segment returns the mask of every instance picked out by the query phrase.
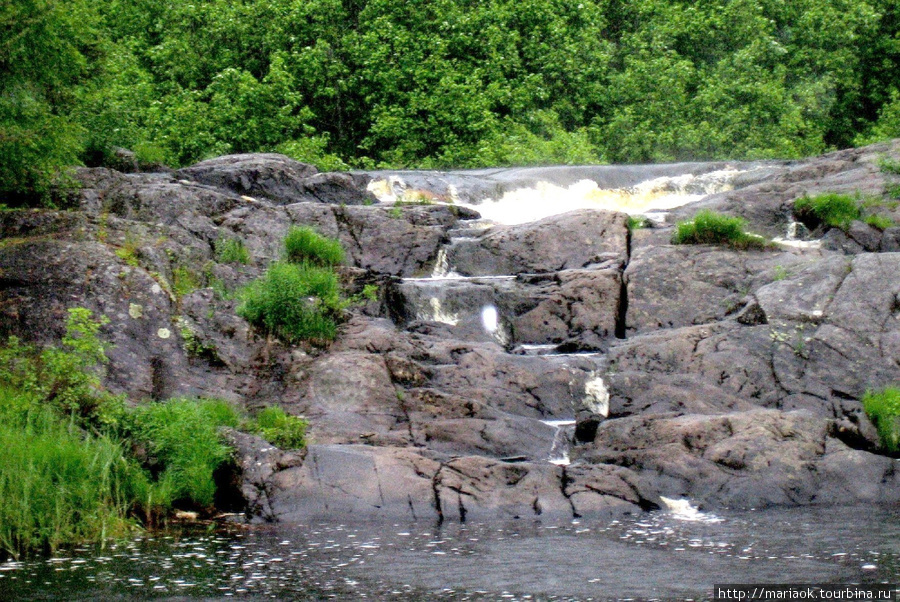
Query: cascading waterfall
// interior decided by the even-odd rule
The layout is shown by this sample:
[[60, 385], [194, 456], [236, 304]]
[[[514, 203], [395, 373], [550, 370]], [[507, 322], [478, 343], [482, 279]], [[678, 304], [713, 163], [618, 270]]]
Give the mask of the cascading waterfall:
[[[725, 168], [699, 174], [677, 173], [643, 178], [631, 172], [624, 183], [606, 167], [605, 178], [618, 185], [604, 186], [589, 177], [572, 177], [567, 183], [557, 175], [545, 180], [530, 176], [518, 181], [519, 176], [528, 175], [528, 170], [510, 170], [505, 177], [502, 170], [479, 173], [422, 173], [403, 172], [372, 180], [368, 189], [383, 203], [422, 201], [450, 204], [475, 209], [482, 219], [467, 222], [451, 232], [449, 245], [439, 250], [430, 277], [403, 279], [404, 295], [416, 320], [437, 322], [453, 327], [463, 337], [494, 341], [507, 348], [514, 342], [495, 301], [515, 275], [464, 276], [455, 272], [448, 249], [461, 241], [472, 240], [494, 225], [519, 225], [579, 209], [603, 209], [644, 216], [656, 221], [664, 221], [667, 211], [700, 199], [707, 195], [731, 190], [733, 180], [746, 170]], [[549, 419], [541, 421], [556, 429], [546, 460], [557, 465], [569, 465], [569, 448], [573, 444], [576, 421], [571, 419]], [[601, 376], [602, 370], [590, 371], [584, 383], [580, 406], [593, 414], [605, 417], [609, 414], [609, 393]], [[566, 354], [557, 351], [558, 344], [523, 342], [509, 352], [557, 361], [568, 356], [603, 356], [599, 353]], [[583, 176], [586, 168], [573, 168], [572, 175]], [[491, 184], [491, 178], [500, 180]]]

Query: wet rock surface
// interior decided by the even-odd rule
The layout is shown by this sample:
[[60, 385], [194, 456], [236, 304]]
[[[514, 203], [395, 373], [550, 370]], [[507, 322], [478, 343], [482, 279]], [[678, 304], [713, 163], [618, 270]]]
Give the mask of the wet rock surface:
[[[81, 169], [74, 211], [0, 211], [0, 333], [47, 344], [61, 336], [67, 308], [81, 305], [110, 318], [101, 335], [112, 344], [104, 382], [135, 402], [185, 395], [224, 397], [252, 411], [274, 403], [309, 420], [309, 447], [304, 453], [278, 449], [255, 436], [231, 432], [249, 520], [302, 522], [321, 518], [462, 521], [478, 518], [613, 517], [660, 508], [664, 498], [686, 498], [711, 508], [900, 501], [894, 459], [880, 453], [877, 434], [859, 402], [865, 391], [900, 383], [900, 260], [895, 227], [880, 231], [858, 222], [844, 232], [831, 230], [821, 248], [785, 248], [756, 251], [670, 244], [672, 215], [651, 229], [629, 232], [624, 213], [587, 208], [523, 225], [485, 227], [474, 210], [441, 203], [390, 207], [374, 202], [365, 188], [369, 175], [324, 174], [275, 154], [216, 158], [173, 174]], [[234, 293], [282, 255], [281, 242], [291, 225], [308, 225], [343, 242], [349, 261], [338, 271], [349, 293], [376, 284], [377, 296], [349, 307], [337, 339], [327, 347], [289, 346], [262, 335], [236, 315]], [[794, 198], [819, 191], [885, 194], [877, 160], [897, 147], [884, 145], [835, 153], [803, 162], [754, 164], [732, 178], [730, 191], [713, 194], [673, 212], [676, 218], [708, 206], [743, 216], [761, 233], [783, 234]], [[408, 184], [443, 198], [483, 199], [492, 189], [475, 171], [459, 175], [415, 175]], [[640, 167], [568, 170], [580, 178], [596, 172], [617, 188], [641, 183]], [[240, 239], [250, 255], [247, 263], [226, 263], [218, 250], [221, 240]], [[656, 166], [646, 176], [682, 175], [683, 166]], [[705, 173], [727, 165], [707, 164], [692, 167]], [[544, 170], [560, 186], [564, 171]]]

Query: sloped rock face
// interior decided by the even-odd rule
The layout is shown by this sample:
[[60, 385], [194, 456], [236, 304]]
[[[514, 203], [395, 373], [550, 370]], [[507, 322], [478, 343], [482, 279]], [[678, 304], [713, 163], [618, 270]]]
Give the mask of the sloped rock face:
[[[826, 193], [836, 193], [873, 199], [884, 199], [887, 185], [895, 183], [898, 178], [882, 170], [880, 164], [882, 159], [896, 156], [900, 148], [900, 141], [894, 141], [853, 149], [842, 150], [806, 160], [767, 165], [747, 172], [734, 190], [711, 195], [696, 203], [675, 210], [671, 217], [672, 221], [690, 218], [698, 209], [705, 208], [742, 217], [749, 221], [751, 231], [770, 237], [785, 237], [789, 223], [797, 219], [793, 214], [794, 201], [803, 197]], [[869, 249], [857, 242], [840, 250], [847, 253], [888, 251], [894, 239], [892, 233], [872, 232], [860, 222], [854, 229], [866, 233], [863, 240], [877, 237], [878, 241], [869, 243]], [[878, 208], [878, 213], [891, 217], [895, 223], [900, 222], [900, 208], [889, 201]], [[832, 248], [837, 249], [841, 243], [833, 243]], [[883, 236], [885, 242], [883, 248], [880, 242]]]
[[744, 412], [704, 416], [643, 415], [606, 422], [598, 430], [593, 443], [578, 449], [576, 457], [592, 463], [624, 465], [651, 481], [652, 489], [667, 497], [703, 500], [707, 505], [758, 508], [774, 505], [804, 505], [812, 503], [838, 503], [895, 501], [900, 484], [895, 473], [894, 460], [851, 448], [830, 436], [833, 422], [805, 411], [753, 410]]
[[369, 178], [341, 173], [318, 173], [315, 167], [298, 162], [283, 155], [271, 153], [267, 154], [247, 154], [229, 155], [208, 160], [176, 172], [180, 178], [228, 190], [237, 194], [263, 198], [281, 205], [308, 202], [317, 202], [337, 204], [360, 204], [373, 202], [374, 198], [365, 190]]
[[468, 276], [503, 275], [507, 274], [557, 272], [562, 270], [583, 268], [596, 264], [611, 263], [621, 267], [627, 260], [628, 246], [627, 216], [621, 213], [581, 210], [519, 226], [498, 226], [476, 238], [465, 238], [449, 247], [448, 258], [457, 273]]
[[[216, 159], [175, 173], [125, 174], [105, 169], [80, 170], [76, 211], [0, 211], [0, 334], [48, 343], [61, 336], [67, 308], [80, 305], [111, 318], [102, 335], [111, 342], [105, 384], [137, 402], [183, 395], [215, 395], [255, 410], [274, 403], [309, 420], [309, 448], [303, 452], [277, 449], [256, 436], [228, 433], [237, 455], [249, 520], [430, 520], [610, 518], [658, 509], [666, 498], [685, 497], [707, 506], [752, 507], [900, 500], [894, 459], [880, 454], [877, 434], [859, 402], [864, 392], [900, 382], [900, 253], [890, 245], [895, 228], [875, 234], [857, 224], [818, 249], [736, 251], [713, 246], [671, 246], [669, 226], [629, 233], [624, 213], [585, 209], [524, 225], [483, 227], [474, 211], [443, 204], [388, 207], [370, 203], [364, 175], [322, 174], [279, 155], [242, 155]], [[282, 240], [292, 225], [308, 225], [343, 242], [349, 261], [338, 271], [350, 294], [376, 284], [377, 297], [349, 307], [337, 338], [329, 347], [287, 346], [256, 331], [236, 314], [235, 292], [282, 255]], [[760, 231], [780, 235], [795, 197], [819, 191], [882, 193], [887, 176], [877, 170], [877, 159], [896, 148], [886, 144], [789, 164], [769, 163], [734, 179], [735, 189], [675, 211], [687, 217], [704, 205], [743, 215]], [[250, 254], [247, 263], [226, 263], [218, 250], [222, 241], [239, 239]], [[445, 178], [421, 177], [421, 186], [446, 184]], [[634, 166], [627, 168], [627, 182], [640, 181]]]

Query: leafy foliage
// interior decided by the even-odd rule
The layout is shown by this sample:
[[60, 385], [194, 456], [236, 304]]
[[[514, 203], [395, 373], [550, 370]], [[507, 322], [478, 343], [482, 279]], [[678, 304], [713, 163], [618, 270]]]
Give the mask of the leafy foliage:
[[851, 196], [833, 193], [829, 193], [810, 197], [805, 196], [795, 201], [794, 212], [800, 221], [809, 227], [814, 228], [821, 224], [842, 229], [846, 229], [852, 221], [860, 218], [861, 212], [858, 202]]
[[707, 210], [702, 210], [695, 215], [693, 220], [678, 223], [672, 239], [672, 244], [723, 244], [737, 249], [760, 248], [766, 248], [766, 239], [745, 232], [746, 221], [738, 217], [730, 217]]
[[889, 387], [879, 391], [870, 391], [865, 394], [862, 400], [863, 406], [867, 414], [874, 422], [879, 434], [884, 449], [892, 453], [900, 452], [900, 388], [894, 387]]
[[227, 152], [278, 151], [326, 170], [356, 166], [431, 167], [653, 161], [712, 158], [802, 157], [831, 148], [900, 136], [900, 97], [895, 76], [900, 69], [900, 11], [895, 0], [746, 0], [718, 4], [664, 0], [586, 0], [575, 4], [556, 0], [442, 0], [413, 4], [379, 0], [217, 0], [177, 4], [161, 1], [91, 3], [81, 0], [28, 0], [0, 8], [4, 37], [0, 52], [0, 193], [28, 203], [45, 202], [60, 169], [79, 160], [98, 165], [117, 145], [134, 149], [141, 160], [178, 166]]
[[63, 347], [49, 347], [40, 350], [33, 346], [24, 344], [17, 337], [10, 337], [6, 346], [0, 348], [0, 381], [14, 390], [26, 391], [41, 403], [50, 405], [63, 414], [72, 415], [84, 425], [102, 425], [115, 423], [122, 410], [122, 400], [101, 389], [97, 367], [107, 362], [105, 354], [106, 345], [99, 338], [100, 328], [109, 321], [105, 318], [94, 319], [91, 311], [84, 308], [71, 308], [69, 312], [66, 333], [62, 340]]

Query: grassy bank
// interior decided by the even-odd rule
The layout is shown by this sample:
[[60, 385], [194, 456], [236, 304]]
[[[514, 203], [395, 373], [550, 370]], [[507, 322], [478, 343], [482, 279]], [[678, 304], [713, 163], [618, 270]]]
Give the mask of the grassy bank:
[[103, 322], [94, 318], [87, 309], [72, 309], [62, 347], [35, 348], [12, 338], [0, 351], [0, 557], [52, 552], [62, 546], [117, 537], [139, 529], [163, 524], [175, 508], [187, 508], [209, 513], [214, 510], [216, 470], [231, 460], [232, 450], [223, 443], [223, 426], [256, 432], [284, 447], [302, 447], [306, 422], [285, 414], [280, 408], [263, 411], [258, 419], [250, 419], [225, 401], [206, 399], [176, 399], [128, 407], [123, 398], [111, 395], [101, 387], [97, 369], [105, 361], [104, 346], [98, 335]]

